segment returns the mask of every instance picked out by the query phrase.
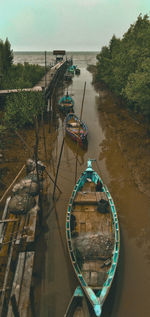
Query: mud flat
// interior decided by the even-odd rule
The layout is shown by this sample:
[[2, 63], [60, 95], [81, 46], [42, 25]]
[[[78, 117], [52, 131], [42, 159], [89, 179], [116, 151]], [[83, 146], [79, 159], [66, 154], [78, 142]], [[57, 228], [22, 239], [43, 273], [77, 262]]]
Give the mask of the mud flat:
[[147, 123], [143, 123], [141, 118], [128, 111], [121, 106], [115, 99], [111, 93], [97, 86], [96, 89], [99, 94], [98, 109], [101, 115], [104, 119], [104, 124], [108, 126], [112, 133], [116, 138], [119, 146], [125, 158], [128, 167], [135, 183], [138, 187], [140, 191], [144, 193], [150, 197], [150, 130]]

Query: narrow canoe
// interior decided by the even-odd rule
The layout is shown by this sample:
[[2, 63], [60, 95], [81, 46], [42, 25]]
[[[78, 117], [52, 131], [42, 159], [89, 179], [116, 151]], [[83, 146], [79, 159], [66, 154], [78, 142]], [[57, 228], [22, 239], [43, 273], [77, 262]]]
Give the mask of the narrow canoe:
[[66, 232], [67, 244], [71, 261], [77, 277], [82, 288], [92, 306], [96, 316], [101, 316], [102, 311], [102, 307], [111, 287], [115, 274], [119, 257], [120, 243], [120, 235], [118, 219], [113, 200], [106, 186], [98, 174], [92, 169], [92, 160], [88, 160], [88, 167], [81, 175], [74, 188], [68, 206], [66, 218]]
[[67, 113], [68, 112], [73, 111], [74, 103], [74, 101], [71, 96], [67, 93], [66, 95], [61, 98], [60, 99], [58, 102], [58, 106], [60, 111]]
[[78, 75], [80, 74], [80, 69], [78, 68], [75, 69], [75, 74]]
[[74, 140], [77, 142], [79, 142], [80, 145], [87, 144], [88, 129], [86, 124], [81, 120], [80, 120], [78, 116], [73, 113], [70, 113], [66, 116], [65, 121], [65, 130], [68, 135]]

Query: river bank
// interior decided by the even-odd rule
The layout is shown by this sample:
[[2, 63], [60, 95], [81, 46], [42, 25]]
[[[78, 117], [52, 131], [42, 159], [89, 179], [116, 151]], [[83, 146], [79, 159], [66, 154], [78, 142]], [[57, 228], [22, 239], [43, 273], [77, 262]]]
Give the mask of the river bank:
[[116, 102], [116, 99], [111, 92], [109, 92], [103, 88], [99, 85], [94, 85], [99, 95], [98, 109], [103, 117], [104, 117], [105, 125], [108, 125], [111, 130], [111, 133], [115, 135], [116, 139], [126, 161], [126, 165], [129, 169], [135, 183], [138, 187], [140, 191], [144, 193], [150, 197], [150, 159], [150, 138], [149, 134], [148, 125], [143, 123], [138, 120], [138, 117], [133, 117], [134, 114], [129, 112]]

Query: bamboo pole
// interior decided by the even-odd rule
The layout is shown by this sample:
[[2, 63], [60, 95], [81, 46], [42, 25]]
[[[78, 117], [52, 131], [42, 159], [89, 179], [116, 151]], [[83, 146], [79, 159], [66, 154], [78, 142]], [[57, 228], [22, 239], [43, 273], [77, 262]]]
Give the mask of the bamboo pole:
[[[78, 135], [79, 137], [80, 132], [80, 123], [82, 119], [83, 107], [85, 94], [86, 86], [86, 81], [84, 84], [84, 88], [82, 102], [81, 106], [80, 119], [78, 120], [80, 120], [79, 124], [79, 128]], [[78, 150], [79, 142], [79, 138], [77, 140], [77, 145], [76, 158], [76, 162], [75, 177], [75, 183], [76, 185], [77, 177], [77, 169], [78, 155]]]
[[36, 140], [34, 150], [34, 154], [36, 166], [37, 180], [38, 186], [39, 202], [39, 216], [40, 224], [42, 224], [42, 203], [41, 199], [40, 186], [39, 174], [38, 163], [38, 152], [39, 136], [39, 126], [37, 116], [35, 119], [35, 134]]
[[20, 139], [26, 146], [28, 149], [30, 153], [30, 155], [31, 153], [33, 157], [33, 150], [26, 142], [23, 138], [18, 131], [15, 131], [16, 134]]
[[64, 143], [64, 137], [62, 143], [61, 147], [59, 159], [57, 167], [56, 175], [55, 180], [53, 194], [53, 201], [54, 199], [55, 191], [57, 180], [59, 168], [62, 154]]
[[[55, 182], [47, 171], [46, 169], [45, 171], [53, 183], [55, 183]], [[62, 194], [62, 192], [56, 183], [56, 186], [60, 193], [61, 192]]]
[[41, 117], [42, 125], [43, 135], [44, 145], [45, 157], [46, 162], [47, 160], [47, 154], [46, 143], [45, 130], [44, 124], [43, 111], [42, 112]]

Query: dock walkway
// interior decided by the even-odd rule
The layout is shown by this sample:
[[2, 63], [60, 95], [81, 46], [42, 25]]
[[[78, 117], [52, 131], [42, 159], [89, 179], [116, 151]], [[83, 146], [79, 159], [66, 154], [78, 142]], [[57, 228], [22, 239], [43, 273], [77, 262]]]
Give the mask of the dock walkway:
[[40, 81], [33, 87], [32, 88], [14, 89], [10, 89], [0, 90], [0, 96], [1, 96], [13, 93], [18, 93], [22, 91], [29, 92], [34, 91], [36, 92], [45, 90], [46, 95], [49, 96], [52, 92], [49, 91], [56, 85], [57, 81], [58, 78], [61, 72], [63, 73], [66, 67], [66, 61], [63, 61], [58, 63], [57, 64], [50, 68]]

